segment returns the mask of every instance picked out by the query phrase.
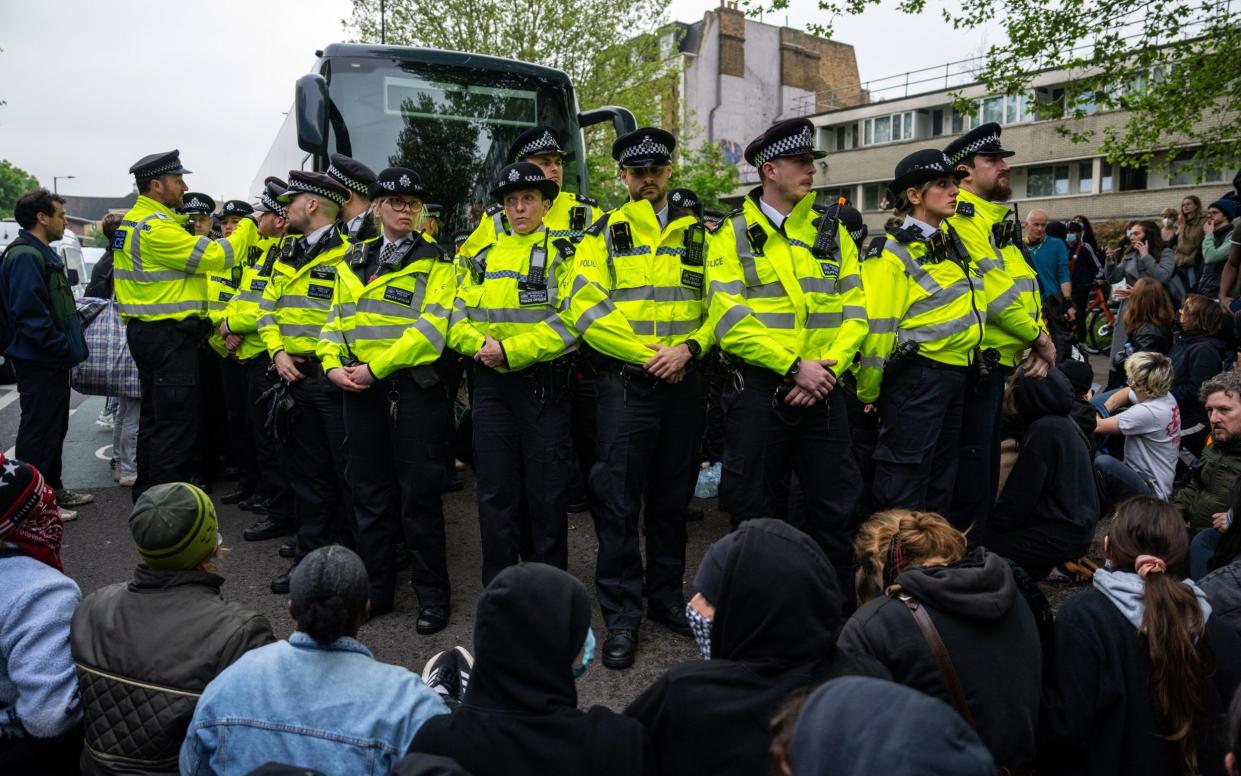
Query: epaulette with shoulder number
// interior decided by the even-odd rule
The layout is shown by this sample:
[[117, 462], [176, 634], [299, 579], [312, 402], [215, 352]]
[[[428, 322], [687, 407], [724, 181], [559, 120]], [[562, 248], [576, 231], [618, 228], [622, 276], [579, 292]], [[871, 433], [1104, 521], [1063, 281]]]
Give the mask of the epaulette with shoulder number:
[[499, 213], [503, 210], [503, 206], [497, 203], [493, 203], [485, 208], [485, 213], [489, 216], [493, 216]]
[[606, 227], [611, 213], [605, 213], [590, 226], [590, 227], [585, 230], [585, 234], [597, 237], [602, 234], [603, 231]]
[[902, 245], [906, 245], [914, 242], [923, 241], [922, 233], [915, 227], [910, 227], [906, 228], [897, 228], [889, 231], [887, 235]]
[[566, 259], [573, 257], [575, 254], [575, 246], [571, 240], [564, 238], [559, 238], [554, 240], [553, 239], [553, 244], [558, 250], [561, 256]]
[[973, 217], [975, 214], [975, 207], [972, 202], [959, 201], [956, 210], [956, 214], [967, 217]]
[[870, 258], [874, 258], [881, 255], [888, 238], [886, 234], [877, 236], [870, 242], [863, 256], [863, 261]]
[[451, 254], [441, 245], [437, 243], [434, 243], [434, 247], [437, 252], [436, 259], [441, 262], [452, 263], [455, 261], [455, 256]]
[[574, 194], [576, 201], [589, 206], [595, 207], [599, 206], [597, 200], [585, 194], [576, 193]]
[[743, 214], [745, 208], [741, 207], [737, 207], [725, 214], [716, 224], [714, 228], [709, 228], [709, 232], [713, 234], [719, 230], [726, 223], [730, 222], [735, 216]]

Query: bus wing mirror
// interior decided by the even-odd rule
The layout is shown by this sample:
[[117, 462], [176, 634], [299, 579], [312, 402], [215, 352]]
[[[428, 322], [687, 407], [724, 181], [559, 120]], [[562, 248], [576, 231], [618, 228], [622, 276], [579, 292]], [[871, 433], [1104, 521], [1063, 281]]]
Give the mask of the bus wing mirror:
[[327, 151], [328, 106], [329, 101], [326, 81], [321, 74], [310, 73], [297, 78], [295, 90], [295, 108], [298, 144], [301, 149], [312, 154], [325, 155]]
[[580, 127], [584, 128], [610, 120], [613, 125], [616, 135], [620, 137], [636, 130], [637, 126], [634, 116], [628, 109], [618, 106], [605, 106], [581, 113], [578, 117]]

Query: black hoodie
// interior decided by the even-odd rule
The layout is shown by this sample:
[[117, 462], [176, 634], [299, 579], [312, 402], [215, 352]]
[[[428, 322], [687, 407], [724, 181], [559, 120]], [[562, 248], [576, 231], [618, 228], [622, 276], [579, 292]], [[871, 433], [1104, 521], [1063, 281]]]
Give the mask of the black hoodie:
[[1049, 531], [1067, 541], [1089, 543], [1093, 536], [1100, 509], [1088, 443], [1078, 425], [1070, 416], [1074, 399], [1068, 378], [1058, 370], [1051, 370], [1045, 379], [1021, 378], [1015, 384], [1013, 398], [1025, 429], [1017, 461], [993, 512], [988, 530], [1011, 531], [1025, 528], [1035, 523], [1047, 524]]
[[631, 776], [646, 772], [646, 736], [640, 724], [598, 705], [585, 712], [578, 710], [572, 665], [583, 645], [590, 620], [590, 603], [583, 585], [568, 573], [544, 564], [529, 563], [507, 568], [496, 577], [480, 597], [477, 608], [474, 642], [476, 662], [461, 707], [453, 714], [436, 717], [433, 724], [424, 724], [413, 740], [410, 751], [451, 757], [473, 776], [545, 776], [549, 774], [575, 774]]
[[[993, 754], [997, 767], [1026, 768], [1033, 766], [1041, 684], [1041, 648], [1035, 619], [1021, 594], [1009, 565], [1001, 557], [977, 547], [958, 563], [947, 566], [907, 568], [894, 581], [928, 612], [951, 658], [979, 736]], [[839, 646], [850, 653], [873, 656], [886, 666], [894, 680], [951, 704], [949, 692], [931, 651], [906, 604], [895, 597], [882, 596], [868, 602], [845, 624]]]
[[834, 645], [843, 622], [841, 597], [835, 573], [821, 549], [806, 534], [779, 520], [758, 519], [745, 522], [738, 530], [727, 557], [711, 633], [712, 660], [687, 662], [670, 669], [625, 710], [646, 725], [654, 741], [659, 773], [680, 776], [752, 776], [769, 770], [769, 720], [791, 693], [838, 676], [853, 674], [886, 677], [886, 672], [872, 660], [845, 656]]

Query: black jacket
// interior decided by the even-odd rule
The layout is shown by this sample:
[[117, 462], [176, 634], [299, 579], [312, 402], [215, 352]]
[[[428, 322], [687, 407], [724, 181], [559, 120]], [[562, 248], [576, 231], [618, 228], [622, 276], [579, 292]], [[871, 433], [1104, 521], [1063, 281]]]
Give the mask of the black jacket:
[[1127, 342], [1132, 346], [1133, 352], [1149, 351], [1168, 354], [1172, 346], [1172, 333], [1170, 328], [1150, 323], [1145, 323], [1136, 330], [1127, 334]]
[[1174, 366], [1174, 377], [1171, 392], [1176, 400], [1180, 411], [1182, 429], [1187, 429], [1198, 423], [1206, 423], [1206, 414], [1204, 404], [1199, 398], [1199, 390], [1204, 382], [1224, 370], [1224, 358], [1227, 345], [1220, 339], [1212, 336], [1199, 335], [1195, 336], [1185, 336], [1175, 343], [1168, 354]]
[[797, 690], [812, 687], [834, 677], [850, 674], [887, 677], [886, 671], [869, 658], [843, 655], [834, 645], [843, 622], [841, 597], [836, 576], [824, 553], [811, 538], [780, 520], [760, 519], [744, 522], [728, 554], [711, 634], [712, 660], [687, 662], [670, 669], [627, 708], [625, 713], [641, 721], [652, 734], [660, 773], [670, 776], [749, 776], [766, 773], [770, 763], [768, 722], [786, 699]]
[[1198, 585], [1203, 589], [1212, 607], [1212, 616], [1215, 621], [1228, 627], [1241, 638], [1241, 560], [1237, 560], [1212, 571], [1198, 581]]
[[113, 252], [110, 246], [93, 267], [89, 283], [85, 289], [84, 296], [106, 299], [112, 299], [114, 289]]
[[502, 570], [480, 597], [476, 613], [474, 641], [476, 663], [461, 706], [453, 714], [434, 717], [422, 725], [409, 751], [451, 757], [473, 776], [544, 776], [548, 774], [585, 774], [589, 776], [632, 776], [646, 772], [647, 740], [640, 724], [598, 705], [584, 712], [579, 710], [572, 664], [581, 649], [590, 620], [590, 603], [583, 585], [561, 570], [531, 562]]
[[[988, 528], [1003, 531], [1017, 530], [1034, 522], [1059, 524], [1055, 530], [1066, 539], [1088, 542], [1092, 539], [1100, 508], [1093, 473], [1091, 453], [1087, 441], [1070, 415], [1073, 407], [1072, 387], [1062, 372], [1054, 370], [1044, 379], [1018, 379], [1012, 397], [1025, 427], [1016, 464], [997, 503]], [[1066, 526], [1078, 529], [1065, 534]]]
[[202, 571], [162, 571], [139, 566], [131, 582], [114, 584], [91, 593], [80, 604], [71, 622], [71, 648], [80, 684], [85, 731], [82, 765], [83, 774], [177, 774], [179, 750], [198, 700], [207, 683], [249, 650], [276, 641], [266, 617], [221, 597], [222, 577]]
[[[993, 754], [997, 767], [1027, 768], [1033, 765], [1041, 683], [1042, 652], [1035, 618], [1020, 591], [1008, 562], [978, 547], [958, 563], [948, 566], [908, 568], [896, 577], [895, 584], [927, 610], [951, 658], [980, 738]], [[906, 604], [895, 597], [882, 596], [867, 603], [847, 622], [838, 643], [848, 652], [873, 656], [888, 668], [894, 680], [951, 704], [951, 696], [931, 651]]]
[[[1146, 640], [1103, 593], [1092, 588], [1063, 603], [1057, 617], [1053, 664], [1045, 689], [1040, 724], [1040, 771], [1068, 776], [1130, 776], [1134, 774], [1176, 774], [1174, 748], [1160, 734], [1151, 705], [1149, 691], [1150, 668]], [[1238, 683], [1241, 660], [1241, 639], [1213, 616], [1207, 623], [1206, 640], [1213, 655], [1213, 668], [1205, 701], [1215, 730], [1224, 729], [1223, 714]], [[1199, 772], [1206, 774], [1223, 774], [1224, 745], [1218, 736], [1211, 736], [1199, 751]]]

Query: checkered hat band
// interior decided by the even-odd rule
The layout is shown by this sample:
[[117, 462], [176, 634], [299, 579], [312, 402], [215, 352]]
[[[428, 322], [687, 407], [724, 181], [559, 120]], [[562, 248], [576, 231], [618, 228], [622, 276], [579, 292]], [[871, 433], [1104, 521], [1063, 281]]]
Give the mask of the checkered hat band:
[[323, 197], [340, 205], [344, 204], [346, 198], [338, 192], [300, 181], [293, 181], [288, 189], [292, 193], [311, 193]]
[[970, 156], [977, 153], [986, 147], [993, 145], [998, 148], [1000, 143], [1000, 138], [998, 134], [992, 134], [977, 139], [968, 144], [957, 151], [950, 157], [951, 163], [955, 165]]
[[652, 157], [659, 156], [670, 157], [671, 153], [669, 148], [663, 144], [652, 140], [648, 137], [644, 137], [639, 144], [623, 149], [619, 158], [622, 162], [628, 159], [636, 157]]
[[207, 207], [207, 205], [196, 197], [188, 202], [183, 203], [182, 208], [187, 209], [196, 208], [201, 209]]
[[800, 132], [777, 140], [755, 154], [756, 166], [761, 166], [767, 161], [782, 156], [794, 156], [814, 152], [812, 135], [808, 128], [803, 128]]
[[282, 217], [286, 216], [284, 207], [266, 193], [260, 195], [259, 199], [263, 206], [270, 211]]
[[517, 157], [522, 158], [532, 155], [543, 153], [563, 153], [556, 140], [549, 132], [545, 132], [542, 136], [524, 145], [518, 152]]
[[136, 173], [136, 177], [153, 177], [176, 170], [181, 169], [181, 163], [179, 159], [175, 159], [158, 167]]
[[366, 185], [347, 176], [334, 166], [330, 166], [326, 174], [334, 178], [346, 187], [357, 193], [364, 195], [368, 193], [369, 189]]

